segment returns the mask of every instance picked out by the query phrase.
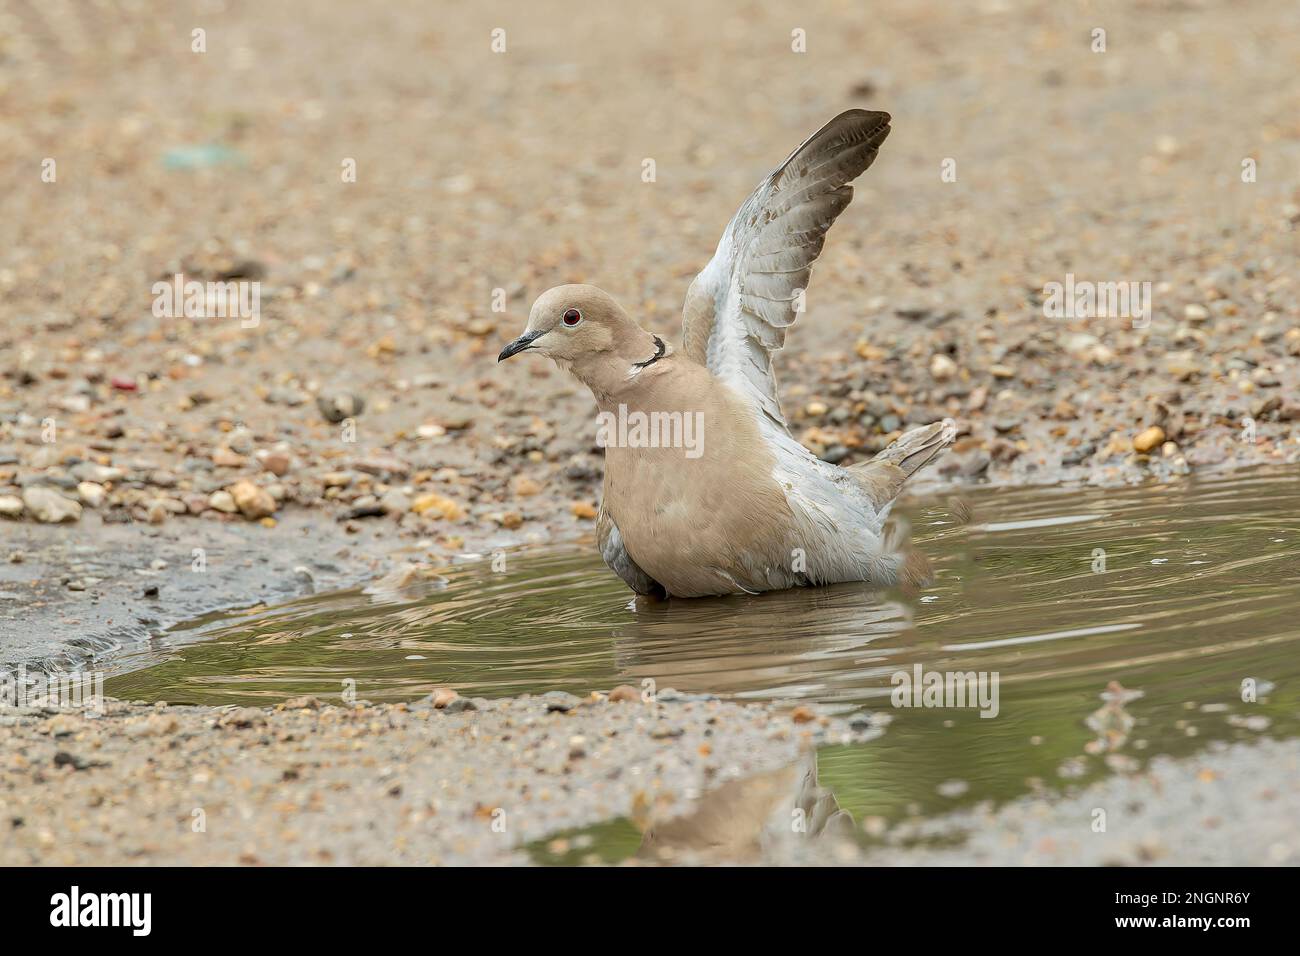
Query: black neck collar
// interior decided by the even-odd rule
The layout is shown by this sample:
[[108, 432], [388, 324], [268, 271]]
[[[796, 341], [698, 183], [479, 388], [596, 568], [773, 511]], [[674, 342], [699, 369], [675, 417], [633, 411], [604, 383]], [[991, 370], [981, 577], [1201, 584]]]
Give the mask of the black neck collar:
[[657, 350], [655, 355], [649, 359], [643, 362], [633, 363], [633, 367], [639, 369], [643, 369], [653, 364], [665, 356], [666, 348], [665, 344], [659, 336], [655, 335], [653, 337]]

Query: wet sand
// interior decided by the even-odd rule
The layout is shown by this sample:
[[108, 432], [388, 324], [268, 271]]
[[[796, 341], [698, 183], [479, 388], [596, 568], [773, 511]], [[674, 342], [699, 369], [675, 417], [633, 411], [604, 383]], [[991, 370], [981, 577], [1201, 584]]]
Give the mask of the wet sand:
[[[308, 697], [272, 709], [187, 707], [109, 702], [103, 715], [92, 718], [36, 709], [0, 713], [6, 751], [0, 769], [0, 813], [9, 835], [0, 847], [0, 865], [517, 865], [554, 859], [599, 864], [598, 848], [573, 832], [622, 817], [642, 833], [617, 860], [628, 864], [909, 865], [1294, 865], [1300, 862], [1300, 745], [1294, 740], [1220, 746], [1184, 762], [1158, 758], [1139, 773], [1123, 773], [1064, 797], [1030, 798], [875, 829], [871, 822], [832, 817], [833, 799], [809, 790], [805, 774], [810, 747], [867, 740], [878, 730], [803, 706], [797, 709], [675, 698], [669, 691], [652, 703], [554, 695], [474, 702], [474, 710], [436, 709], [431, 704], [332, 706]], [[800, 807], [807, 827], [790, 825]]]
[[692, 798], [707, 788], [786, 767], [820, 743], [864, 740], [871, 734], [805, 706], [795, 709], [682, 698], [663, 690], [653, 703], [553, 695], [472, 702], [473, 709], [454, 712], [465, 700], [436, 709], [428, 699], [412, 705], [334, 706], [306, 698], [271, 709], [184, 707], [107, 703], [105, 715], [92, 718], [36, 710], [1, 713], [0, 814], [8, 834], [0, 847], [0, 865], [286, 865], [511, 864], [529, 862], [523, 845], [561, 831], [631, 814], [648, 826], [690, 810]]

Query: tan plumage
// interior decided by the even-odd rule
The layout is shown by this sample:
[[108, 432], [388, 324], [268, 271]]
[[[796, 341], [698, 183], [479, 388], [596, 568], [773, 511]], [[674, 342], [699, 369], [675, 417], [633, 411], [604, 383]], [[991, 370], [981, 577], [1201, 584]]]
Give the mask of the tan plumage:
[[684, 428], [677, 428], [677, 447], [622, 435], [607, 447], [603, 499], [596, 529], [604, 560], [638, 593], [690, 597], [855, 580], [892, 584], [916, 565], [885, 541], [882, 528], [889, 508], [907, 478], [941, 451], [954, 437], [951, 423], [939, 423], [910, 431], [870, 462], [844, 469], [818, 460], [789, 434], [779, 402], [771, 358], [801, 310], [802, 295], [829, 226], [853, 197], [850, 182], [869, 166], [889, 131], [888, 114], [855, 110], [839, 115], [810, 138], [757, 187], [728, 226], [711, 261], [690, 286], [685, 304], [683, 350], [679, 353], [638, 326], [609, 295], [592, 286], [570, 285], [548, 290], [533, 304], [526, 332], [503, 350], [500, 359], [531, 349], [549, 356], [590, 388], [605, 423], [623, 418], [698, 425], [700, 441], [693, 447]]

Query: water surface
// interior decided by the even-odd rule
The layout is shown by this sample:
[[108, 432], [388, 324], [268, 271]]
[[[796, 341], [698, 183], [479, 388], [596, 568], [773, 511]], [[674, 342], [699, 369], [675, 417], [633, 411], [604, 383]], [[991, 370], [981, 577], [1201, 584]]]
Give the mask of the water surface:
[[[335, 698], [349, 680], [359, 697], [375, 701], [413, 699], [439, 683], [482, 697], [561, 689], [579, 693], [652, 679], [657, 687], [749, 698], [805, 699], [863, 709], [892, 718], [883, 736], [867, 745], [823, 749], [817, 759], [819, 780], [854, 817], [900, 818], [985, 799], [999, 800], [1130, 769], [1155, 754], [1190, 755], [1213, 741], [1297, 733], [1300, 715], [1300, 481], [1293, 472], [1263, 471], [1223, 479], [1105, 489], [988, 489], [918, 503], [906, 510], [915, 542], [934, 562], [935, 583], [914, 595], [852, 585], [751, 596], [651, 604], [635, 601], [590, 548], [510, 553], [500, 574], [486, 560], [446, 568], [445, 582], [381, 595], [353, 591], [309, 597], [272, 610], [205, 621], [202, 641], [183, 629], [124, 658], [106, 690], [115, 696], [192, 703], [269, 704], [300, 693]], [[891, 706], [892, 676], [918, 665], [925, 671], [995, 673], [999, 680], [998, 715], [982, 719], [974, 708], [901, 709]], [[1243, 701], [1243, 680], [1258, 688], [1255, 701]]]

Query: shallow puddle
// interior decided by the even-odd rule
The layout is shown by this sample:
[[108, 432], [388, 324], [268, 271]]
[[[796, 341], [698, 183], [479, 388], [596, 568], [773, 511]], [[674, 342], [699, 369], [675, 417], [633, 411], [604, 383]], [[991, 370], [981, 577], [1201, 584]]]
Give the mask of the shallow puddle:
[[[738, 697], [807, 699], [861, 708], [892, 718], [882, 737], [865, 746], [824, 748], [818, 755], [817, 777], [853, 817], [903, 818], [987, 799], [998, 800], [1130, 768], [1154, 754], [1191, 754], [1212, 740], [1294, 735], [1300, 725], [1300, 483], [1295, 472], [1259, 471], [1221, 480], [1107, 489], [987, 489], [920, 503], [906, 510], [914, 539], [935, 565], [936, 582], [913, 596], [853, 586], [658, 604], [638, 603], [591, 549], [509, 554], [500, 574], [485, 561], [448, 568], [445, 582], [378, 596], [355, 591], [306, 598], [253, 616], [228, 615], [195, 638], [190, 628], [123, 657], [105, 691], [117, 697], [187, 703], [270, 704], [299, 693], [336, 698], [350, 680], [362, 700], [412, 699], [443, 683], [473, 697], [562, 689], [580, 694], [630, 682]], [[979, 707], [893, 707], [894, 676], [921, 673], [974, 672], [997, 680], [997, 716], [981, 717]], [[600, 837], [580, 842], [618, 857]], [[627, 834], [615, 823], [604, 827], [626, 846]]]

